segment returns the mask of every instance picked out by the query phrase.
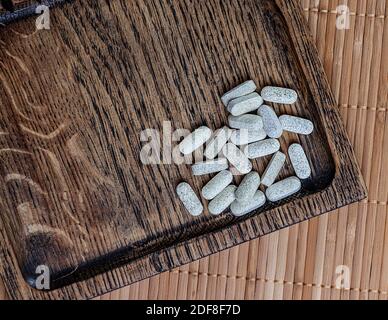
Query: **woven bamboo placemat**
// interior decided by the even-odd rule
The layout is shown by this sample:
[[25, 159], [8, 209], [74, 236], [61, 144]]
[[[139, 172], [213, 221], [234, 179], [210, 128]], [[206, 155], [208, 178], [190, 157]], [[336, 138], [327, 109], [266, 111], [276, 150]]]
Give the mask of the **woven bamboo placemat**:
[[[388, 0], [301, 0], [309, 25], [314, 36], [330, 82], [338, 102], [340, 110], [369, 189], [369, 200], [336, 211], [332, 213], [226, 251], [103, 296], [98, 299], [388, 299], [388, 293], [388, 150]], [[348, 31], [337, 27], [337, 22], [341, 25], [340, 5], [346, 5], [349, 9], [350, 24]], [[349, 283], [342, 281], [349, 274]]]
[[[234, 248], [100, 297], [99, 299], [330, 299], [388, 299], [388, 180], [388, 22], [388, 0], [300, 0], [310, 27], [314, 36], [345, 123], [369, 190], [368, 200]], [[339, 5], [345, 5], [349, 7], [350, 24], [348, 30], [337, 29]], [[337, 288], [340, 271], [349, 271], [349, 283]], [[7, 297], [0, 282], [0, 299]]]

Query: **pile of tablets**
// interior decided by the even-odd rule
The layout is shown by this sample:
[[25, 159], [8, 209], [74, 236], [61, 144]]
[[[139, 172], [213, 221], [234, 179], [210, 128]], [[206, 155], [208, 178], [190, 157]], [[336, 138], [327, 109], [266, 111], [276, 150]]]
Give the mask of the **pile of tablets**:
[[[204, 156], [208, 160], [193, 164], [192, 171], [194, 176], [217, 174], [203, 187], [202, 197], [209, 201], [208, 208], [211, 215], [218, 215], [224, 212], [229, 208], [234, 216], [243, 216], [263, 206], [268, 201], [277, 202], [287, 198], [299, 192], [303, 186], [301, 180], [308, 179], [312, 173], [310, 164], [303, 147], [299, 144], [292, 144], [288, 149], [288, 155], [296, 175], [276, 183], [279, 175], [286, 162], [287, 156], [280, 151], [281, 146], [279, 140], [285, 131], [301, 135], [310, 135], [314, 130], [314, 125], [310, 120], [289, 115], [278, 116], [272, 107], [263, 103], [293, 104], [297, 101], [298, 95], [296, 91], [289, 89], [269, 86], [262, 89], [261, 94], [256, 92], [257, 88], [255, 83], [250, 80], [231, 90], [221, 98], [229, 113], [229, 125], [214, 132], [209, 128], [204, 126], [197, 129], [180, 143], [179, 149], [182, 154], [189, 155], [206, 145]], [[186, 181], [177, 186], [178, 196], [190, 214], [197, 217], [203, 213], [204, 207], [200, 199], [193, 189]], [[262, 176], [253, 170], [252, 160], [257, 160], [271, 155], [272, 159]], [[238, 187], [232, 184], [234, 174], [244, 175], [243, 180]], [[266, 188], [265, 193], [259, 189], [262, 184]]]

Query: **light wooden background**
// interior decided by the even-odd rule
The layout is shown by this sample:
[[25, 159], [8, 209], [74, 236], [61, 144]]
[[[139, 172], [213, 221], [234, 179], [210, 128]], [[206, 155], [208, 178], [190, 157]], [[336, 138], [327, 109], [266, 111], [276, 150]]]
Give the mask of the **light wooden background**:
[[[388, 0], [300, 0], [310, 27], [314, 36], [329, 79], [339, 104], [340, 109], [369, 190], [369, 200], [350, 206], [299, 225], [251, 242], [103, 296], [97, 299], [332, 299], [388, 299], [388, 114]], [[345, 31], [335, 28], [338, 17], [337, 8], [342, 3], [350, 8], [350, 29]], [[348, 266], [350, 273], [350, 287], [340, 290], [336, 288], [337, 266]], [[6, 298], [3, 287], [0, 283], [0, 298]]]

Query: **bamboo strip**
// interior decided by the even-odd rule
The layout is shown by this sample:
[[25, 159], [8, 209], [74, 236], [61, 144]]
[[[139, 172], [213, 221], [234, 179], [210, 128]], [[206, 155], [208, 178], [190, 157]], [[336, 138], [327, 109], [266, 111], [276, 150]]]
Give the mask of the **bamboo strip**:
[[[208, 277], [208, 281], [206, 291], [207, 291], [206, 298], [208, 300], [215, 300], [216, 296], [217, 288], [217, 276], [210, 276], [212, 277]], [[215, 254], [209, 257], [209, 266], [208, 270], [209, 274], [213, 275], [217, 275], [218, 270], [218, 266], [220, 253]]]
[[201, 260], [199, 266], [199, 271], [200, 273], [198, 283], [198, 290], [197, 299], [201, 300], [205, 300], [206, 299], [206, 295], [208, 282], [208, 278], [205, 274], [208, 272], [209, 261], [209, 257], [206, 258]]
[[177, 296], [178, 287], [179, 277], [179, 269], [175, 269], [170, 272], [169, 282], [168, 297], [167, 299], [170, 300], [176, 300]]

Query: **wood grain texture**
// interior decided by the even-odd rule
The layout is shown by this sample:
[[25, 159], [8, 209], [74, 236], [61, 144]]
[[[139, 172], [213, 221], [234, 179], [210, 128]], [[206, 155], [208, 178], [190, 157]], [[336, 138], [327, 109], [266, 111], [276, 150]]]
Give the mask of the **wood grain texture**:
[[[191, 273], [187, 279], [200, 277], [203, 283], [212, 282], [217, 284], [211, 287], [198, 286], [196, 299], [202, 299], [209, 292], [222, 292], [229, 282], [234, 283], [237, 279], [246, 285], [246, 292], [236, 291], [233, 296], [248, 299], [268, 297], [273, 298], [278, 297], [267, 283], [273, 283], [273, 287], [278, 287], [283, 299], [367, 299], [388, 300], [388, 232], [388, 185], [385, 179], [388, 167], [382, 164], [387, 163], [388, 143], [388, 88], [386, 84], [388, 75], [388, 0], [373, 1], [353, 0], [349, 1], [325, 0], [301, 0], [308, 23], [318, 47], [320, 56], [325, 63], [326, 73], [332, 75], [329, 81], [339, 103], [338, 107], [352, 142], [356, 150], [359, 163], [365, 163], [362, 169], [364, 177], [371, 177], [367, 183], [370, 190], [369, 199], [357, 204], [352, 205], [292, 227], [278, 232], [280, 238], [287, 238], [288, 245], [286, 261], [282, 255], [282, 241], [268, 250], [269, 236], [249, 242], [251, 254], [246, 268], [250, 271], [246, 277], [242, 277], [232, 268], [223, 268], [215, 272], [213, 268], [208, 272], [208, 265], [217, 260], [217, 255], [199, 261], [202, 268], [199, 274]], [[336, 28], [336, 21], [340, 16], [336, 5], [345, 3], [349, 6], [350, 30], [340, 30]], [[337, 288], [338, 266], [345, 266], [349, 268], [351, 279], [348, 287]], [[265, 278], [265, 270], [269, 269], [269, 260], [277, 260], [277, 270], [282, 270], [276, 276], [274, 280]], [[136, 291], [132, 286], [125, 288], [129, 295], [121, 296], [121, 299], [137, 299]], [[369, 73], [361, 85], [367, 93], [367, 100], [358, 91], [362, 68], [363, 76]], [[229, 256], [226, 250], [226, 264], [234, 265], [238, 255]], [[160, 276], [156, 276], [152, 281], [157, 283]], [[108, 294], [103, 298], [110, 299], [114, 298]], [[359, 129], [363, 134], [355, 134]], [[281, 276], [286, 268], [285, 277]], [[136, 286], [143, 286], [143, 281]], [[143, 292], [142, 297], [149, 296]], [[170, 283], [170, 288], [176, 284]]]
[[[337, 208], [364, 198], [365, 189], [348, 140], [317, 54], [312, 44], [297, 1], [215, 1], [210, 4], [186, 0], [162, 3], [158, 1], [113, 1], [109, 4], [85, 1], [53, 11], [51, 32], [21, 36], [30, 32], [31, 22], [27, 20], [10, 26], [20, 36], [13, 40], [0, 31], [0, 44], [7, 49], [0, 52], [1, 98], [1, 119], [3, 159], [1, 168], [2, 184], [2, 217], [1, 234], [4, 241], [2, 275], [7, 287], [18, 288], [8, 293], [13, 298], [59, 298], [90, 297], [178, 266]], [[206, 180], [192, 180], [189, 168], [180, 166], [144, 166], [139, 162], [140, 132], [146, 128], [160, 129], [164, 120], [173, 120], [174, 126], [191, 129], [204, 123], [214, 128], [220, 127], [226, 120], [226, 113], [218, 98], [225, 90], [251, 77], [261, 86], [271, 83], [296, 88], [301, 93], [301, 100], [291, 112], [311, 117], [317, 125], [316, 134], [301, 141], [316, 152], [312, 156], [314, 176], [304, 186], [303, 192], [296, 198], [277, 206], [268, 206], [258, 213], [241, 220], [234, 220], [228, 216], [193, 219], [184, 212], [174, 196], [174, 187], [182, 180], [190, 180], [199, 190]], [[54, 287], [95, 276], [91, 279], [48, 293], [41, 293], [28, 288], [21, 278], [32, 279], [38, 264], [50, 264]], [[237, 282], [226, 288], [227, 297], [241, 285]], [[281, 269], [275, 274], [267, 274], [272, 278], [287, 271]], [[195, 284], [188, 281], [184, 288], [194, 288]], [[283, 107], [276, 106], [279, 112], [287, 111]], [[26, 48], [34, 48], [32, 57]]]

